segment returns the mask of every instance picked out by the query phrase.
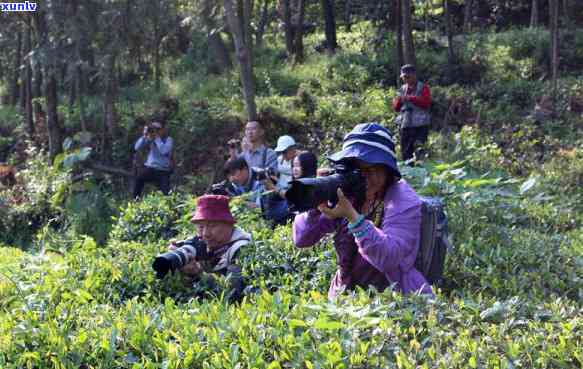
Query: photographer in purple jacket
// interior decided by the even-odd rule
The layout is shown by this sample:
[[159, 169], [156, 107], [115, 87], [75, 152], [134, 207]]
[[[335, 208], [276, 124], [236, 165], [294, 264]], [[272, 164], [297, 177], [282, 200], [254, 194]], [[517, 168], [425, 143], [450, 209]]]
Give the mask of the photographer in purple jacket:
[[357, 125], [344, 139], [343, 149], [329, 158], [333, 163], [348, 162], [359, 170], [366, 183], [366, 192], [361, 206], [356, 206], [354, 199], [347, 198], [339, 187], [337, 191], [338, 199], [334, 207], [329, 207], [327, 203], [321, 203], [317, 208], [298, 214], [295, 218], [293, 226], [293, 239], [296, 246], [301, 248], [315, 245], [325, 234], [333, 233], [338, 269], [331, 283], [328, 295], [333, 298], [346, 289], [353, 289], [357, 286], [365, 288], [372, 286], [381, 291], [392, 285], [395, 289], [404, 293], [432, 293], [426, 279], [414, 266], [421, 238], [421, 230], [422, 203], [416, 193], [402, 177], [397, 166], [394, 142], [390, 132], [385, 128], [376, 123], [365, 123]]

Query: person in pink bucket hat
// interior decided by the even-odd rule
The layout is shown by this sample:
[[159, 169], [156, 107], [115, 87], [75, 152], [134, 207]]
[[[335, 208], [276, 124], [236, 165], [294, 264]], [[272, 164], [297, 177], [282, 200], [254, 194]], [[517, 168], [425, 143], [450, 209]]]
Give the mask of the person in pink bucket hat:
[[235, 226], [236, 221], [229, 210], [229, 197], [221, 195], [205, 195], [198, 198], [195, 212], [190, 221], [196, 226], [197, 236], [184, 241], [173, 242], [169, 246], [169, 250], [175, 250], [177, 246], [186, 243], [193, 243], [197, 241], [203, 241], [207, 248], [197, 251], [197, 256], [180, 270], [185, 276], [188, 283], [196, 283], [204, 273], [218, 274], [230, 277], [231, 289], [228, 294], [229, 299], [237, 299], [245, 287], [240, 266], [235, 263], [240, 249], [251, 241], [251, 235]]

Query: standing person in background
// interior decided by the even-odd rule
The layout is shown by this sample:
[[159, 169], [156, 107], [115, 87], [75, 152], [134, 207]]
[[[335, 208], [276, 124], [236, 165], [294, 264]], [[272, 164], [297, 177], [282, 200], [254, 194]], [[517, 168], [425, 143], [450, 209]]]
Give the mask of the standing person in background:
[[292, 178], [292, 163], [297, 153], [297, 145], [293, 137], [287, 135], [279, 137], [276, 148], [273, 150], [278, 154], [277, 163], [277, 170], [279, 177], [276, 186], [279, 189], [283, 189], [287, 188], [289, 182]]
[[395, 121], [400, 129], [401, 143], [401, 154], [402, 160], [407, 161], [414, 157], [416, 146], [424, 145], [427, 141], [431, 117], [429, 110], [431, 106], [432, 100], [428, 85], [418, 80], [415, 66], [409, 64], [402, 66], [400, 76], [404, 83], [400, 89], [397, 96], [393, 100], [393, 107], [395, 111], [399, 113]]
[[239, 153], [235, 145], [229, 145], [229, 150], [230, 158], [234, 159], [238, 157], [242, 157], [246, 160], [249, 167], [266, 168], [271, 168], [277, 171], [277, 157], [274, 151], [270, 149], [265, 145], [264, 138], [264, 130], [258, 121], [250, 121], [246, 123], [245, 132], [245, 136], [249, 144], [249, 149]]
[[135, 151], [148, 150], [147, 158], [141, 173], [137, 176], [133, 192], [133, 198], [137, 198], [141, 195], [145, 182], [153, 182], [157, 183], [159, 190], [167, 195], [170, 189], [170, 176], [172, 172], [172, 158], [173, 142], [172, 138], [168, 136], [166, 128], [163, 122], [154, 121], [144, 127], [143, 135], [137, 141], [134, 146]]

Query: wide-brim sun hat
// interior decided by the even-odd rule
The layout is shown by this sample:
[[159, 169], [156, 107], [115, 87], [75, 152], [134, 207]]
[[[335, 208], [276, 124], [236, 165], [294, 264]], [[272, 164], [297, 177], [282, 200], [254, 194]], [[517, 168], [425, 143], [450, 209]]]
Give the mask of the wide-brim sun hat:
[[273, 150], [276, 152], [283, 152], [290, 148], [294, 146], [296, 146], [296, 142], [292, 137], [288, 135], [285, 135], [278, 138], [277, 145], [275, 149]]
[[192, 224], [201, 221], [218, 221], [233, 224], [236, 222], [230, 211], [229, 204], [230, 197], [220, 195], [205, 195], [198, 198], [195, 212], [191, 220]]
[[401, 176], [397, 163], [395, 151], [395, 143], [390, 131], [376, 122], [370, 123], [363, 123], [356, 126], [344, 137], [342, 150], [328, 157], [329, 161], [336, 162], [349, 159], [358, 159], [371, 164], [381, 164], [387, 166], [394, 175], [400, 178]]

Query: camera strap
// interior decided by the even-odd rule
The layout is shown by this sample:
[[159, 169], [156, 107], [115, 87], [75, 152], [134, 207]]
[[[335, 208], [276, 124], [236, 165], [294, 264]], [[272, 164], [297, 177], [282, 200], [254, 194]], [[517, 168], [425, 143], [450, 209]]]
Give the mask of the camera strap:
[[266, 166], [267, 149], [267, 146], [264, 146], [264, 149], [262, 159], [262, 168], [265, 168]]

